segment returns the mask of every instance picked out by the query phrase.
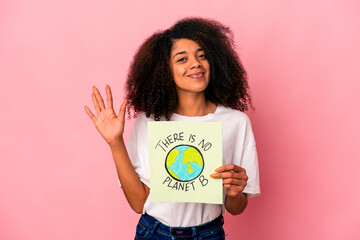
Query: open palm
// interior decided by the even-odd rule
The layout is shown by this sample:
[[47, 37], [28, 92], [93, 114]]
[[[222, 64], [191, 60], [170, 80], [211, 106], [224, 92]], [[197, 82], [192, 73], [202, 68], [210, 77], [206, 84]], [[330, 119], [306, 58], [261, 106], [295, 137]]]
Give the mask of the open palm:
[[117, 141], [121, 140], [124, 130], [125, 116], [125, 112], [127, 101], [124, 101], [120, 109], [118, 117], [115, 113], [113, 106], [113, 101], [110, 87], [107, 85], [105, 89], [106, 91], [107, 106], [106, 108], [102, 97], [99, 91], [96, 87], [93, 87], [92, 99], [93, 103], [97, 116], [96, 117], [86, 105], [85, 110], [88, 115], [92, 120], [96, 128], [104, 139], [110, 145]]

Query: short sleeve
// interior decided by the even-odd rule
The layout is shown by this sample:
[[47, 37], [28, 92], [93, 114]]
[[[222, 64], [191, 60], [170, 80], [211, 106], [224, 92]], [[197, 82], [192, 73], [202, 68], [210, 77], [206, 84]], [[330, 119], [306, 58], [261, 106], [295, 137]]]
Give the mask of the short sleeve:
[[[130, 138], [126, 146], [127, 151], [131, 162], [133, 166], [135, 171], [139, 177], [141, 181], [149, 187], [150, 187], [150, 184], [148, 170], [148, 160], [147, 137], [147, 122], [145, 117], [143, 114], [139, 114], [133, 126], [131, 133]], [[120, 182], [119, 180], [120, 188], [121, 186]]]
[[243, 150], [242, 152], [240, 166], [245, 169], [248, 177], [247, 184], [243, 191], [247, 196], [248, 198], [256, 196], [260, 194], [259, 170], [258, 163], [258, 159], [255, 139], [254, 136], [250, 120], [247, 114], [245, 118], [246, 122], [244, 129], [245, 134], [243, 144]]
[[245, 113], [241, 113], [242, 119], [238, 124], [236, 130], [237, 134], [236, 139], [236, 145], [234, 151], [233, 159], [233, 163], [234, 163], [245, 169], [248, 177], [247, 184], [243, 191], [246, 194], [248, 198], [256, 196], [260, 194], [259, 170], [258, 163], [258, 159], [256, 145], [251, 123], [249, 117]]
[[244, 190], [242, 191], [249, 197], [247, 198], [256, 196], [260, 194], [259, 174], [258, 163], [258, 159], [257, 154], [256, 145], [252, 145], [247, 147], [243, 150], [243, 151], [241, 163], [241, 167], [245, 169], [248, 177], [247, 184]]

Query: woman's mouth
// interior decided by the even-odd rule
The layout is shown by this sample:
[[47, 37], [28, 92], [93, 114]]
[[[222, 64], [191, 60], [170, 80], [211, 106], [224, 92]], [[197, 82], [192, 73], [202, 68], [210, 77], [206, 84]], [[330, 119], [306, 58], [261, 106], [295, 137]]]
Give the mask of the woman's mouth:
[[189, 77], [197, 79], [202, 78], [204, 76], [204, 72], [200, 72], [196, 73], [188, 75]]

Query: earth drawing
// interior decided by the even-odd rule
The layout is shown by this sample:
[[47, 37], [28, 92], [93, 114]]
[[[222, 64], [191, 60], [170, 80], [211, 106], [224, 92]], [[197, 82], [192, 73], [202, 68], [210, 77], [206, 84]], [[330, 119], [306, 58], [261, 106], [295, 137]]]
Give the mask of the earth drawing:
[[168, 173], [175, 179], [179, 181], [184, 182], [190, 181], [198, 177], [202, 172], [204, 168], [204, 163], [202, 155], [200, 151], [195, 147], [188, 145], [178, 145], [171, 150], [167, 155], [165, 163], [165, 167]]

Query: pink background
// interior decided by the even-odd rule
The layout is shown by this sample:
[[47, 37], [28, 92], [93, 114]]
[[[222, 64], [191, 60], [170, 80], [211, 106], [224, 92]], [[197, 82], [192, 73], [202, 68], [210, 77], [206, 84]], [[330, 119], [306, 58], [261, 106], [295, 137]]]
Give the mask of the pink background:
[[[0, 240], [57, 239], [133, 239], [138, 216], [131, 210], [118, 186], [116, 172], [109, 148], [96, 131], [84, 111], [83, 105], [91, 105], [91, 85], [97, 85], [103, 93], [107, 82], [113, 88], [116, 112], [123, 98], [123, 86], [131, 58], [142, 41], [156, 30], [167, 28], [183, 16], [201, 16], [214, 18], [231, 27], [234, 33], [239, 53], [248, 73], [256, 111], [249, 113], [257, 142], [260, 163], [262, 196], [250, 199], [246, 212], [238, 216], [225, 215], [225, 227], [229, 239], [263, 240], [342, 239], [352, 240], [360, 239], [360, 199], [359, 108], [360, 4], [358, 0], [296, 1], [281, 0], [265, 1], [211, 1], [207, 0], [157, 1], [135, 1], [55, 0], [2, 0], [0, 4], [0, 101], [1, 105], [0, 128]], [[126, 140], [129, 135], [133, 121], [127, 121]]]

